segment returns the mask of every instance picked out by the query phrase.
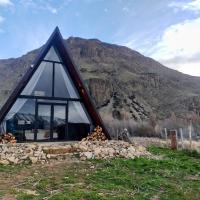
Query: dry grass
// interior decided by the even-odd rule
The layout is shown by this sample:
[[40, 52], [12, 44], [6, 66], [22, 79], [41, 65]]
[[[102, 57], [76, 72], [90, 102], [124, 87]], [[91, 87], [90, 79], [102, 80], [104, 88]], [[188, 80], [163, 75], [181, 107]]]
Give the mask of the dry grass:
[[[168, 140], [160, 138], [150, 137], [132, 137], [132, 140], [136, 143], [144, 146], [147, 147], [154, 145], [157, 146], [170, 148], [171, 141], [169, 138]], [[184, 141], [183, 139], [183, 144], [179, 138], [178, 140], [178, 148], [179, 150], [183, 150], [185, 149], [190, 150], [190, 145], [190, 141], [185, 139]], [[200, 152], [200, 141], [192, 141], [192, 148], [191, 150], [196, 150], [194, 151]]]

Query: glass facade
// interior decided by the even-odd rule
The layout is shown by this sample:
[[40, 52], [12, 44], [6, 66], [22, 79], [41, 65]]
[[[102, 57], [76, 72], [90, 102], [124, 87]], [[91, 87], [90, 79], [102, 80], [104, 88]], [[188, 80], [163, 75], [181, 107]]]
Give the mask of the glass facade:
[[18, 98], [11, 108], [0, 126], [1, 132], [10, 132], [16, 136], [17, 141], [38, 141], [61, 140], [78, 140], [87, 135], [91, 128], [92, 124], [87, 112], [82, 103], [79, 95], [67, 70], [67, 66], [64, 66], [54, 47], [51, 47], [49, 51], [34, 73]]
[[26, 95], [41, 96], [46, 96], [51, 97], [52, 95], [52, 90], [53, 72], [53, 64], [51, 63], [45, 62], [41, 62], [41, 63], [31, 78], [29, 82], [26, 86], [22, 92], [22, 95]]
[[62, 64], [55, 64], [55, 76], [54, 93], [55, 97], [72, 98], [80, 98], [76, 90], [75, 86], [74, 86], [70, 77], [67, 71], [66, 72]]
[[18, 98], [16, 102], [14, 104], [11, 109], [6, 116], [4, 122], [4, 128], [6, 131], [15, 135], [17, 140], [20, 141], [30, 140], [34, 140], [34, 136], [35, 118], [35, 99], [30, 99]]
[[60, 59], [58, 54], [56, 53], [56, 49], [52, 46], [49, 51], [46, 55], [44, 59], [44, 60], [48, 60], [52, 61], [61, 62], [61, 59]]

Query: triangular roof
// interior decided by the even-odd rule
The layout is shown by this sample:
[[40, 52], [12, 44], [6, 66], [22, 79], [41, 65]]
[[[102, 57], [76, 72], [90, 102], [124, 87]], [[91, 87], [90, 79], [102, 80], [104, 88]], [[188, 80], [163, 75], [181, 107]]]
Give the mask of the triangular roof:
[[62, 60], [64, 65], [67, 69], [76, 88], [88, 113], [89, 114], [94, 125], [95, 126], [100, 125], [103, 129], [103, 131], [106, 135], [109, 140], [111, 138], [110, 137], [104, 125], [102, 120], [95, 107], [89, 95], [81, 77], [70, 55], [70, 54], [65, 46], [63, 39], [58, 27], [56, 27], [54, 31], [42, 49], [38, 56], [25, 74], [4, 105], [0, 111], [0, 123], [1, 123], [17, 99], [17, 98], [21, 93], [40, 64], [43, 58], [44, 58], [51, 47], [52, 46], [56, 47], [57, 50]]

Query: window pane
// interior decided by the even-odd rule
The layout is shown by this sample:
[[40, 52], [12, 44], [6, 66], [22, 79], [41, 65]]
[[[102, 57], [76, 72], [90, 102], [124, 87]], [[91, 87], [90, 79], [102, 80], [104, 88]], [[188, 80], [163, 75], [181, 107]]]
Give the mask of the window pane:
[[50, 138], [50, 127], [51, 111], [51, 106], [49, 105], [38, 105], [38, 114], [37, 125], [38, 127], [37, 131], [38, 129], [37, 136], [37, 140], [49, 140]]
[[91, 124], [85, 110], [83, 106], [84, 105], [79, 102], [69, 102], [68, 119], [68, 134], [67, 136], [69, 140], [80, 140], [85, 137], [87, 136], [90, 131]]
[[54, 106], [54, 112], [53, 129], [53, 139], [58, 139], [60, 140], [65, 139], [65, 135], [66, 121], [66, 106]]
[[9, 132], [15, 135], [17, 140], [19, 141], [32, 140], [34, 139], [34, 132], [33, 132], [35, 125], [35, 100], [33, 99], [17, 99], [17, 100], [9, 112], [6, 116], [4, 122], [4, 129], [6, 129], [6, 132]]
[[90, 124], [90, 121], [87, 114], [86, 115], [86, 110], [84, 109], [83, 104], [79, 103], [81, 102], [76, 102], [70, 101], [69, 104], [69, 108], [68, 106], [69, 111], [68, 112], [69, 116], [68, 117], [68, 121], [72, 123], [85, 123]]
[[79, 96], [75, 87], [69, 75], [66, 71], [61, 64], [55, 64], [55, 89], [54, 93], [55, 97], [72, 98], [79, 98]]
[[22, 95], [26, 95], [43, 96], [47, 96], [51, 97], [52, 95], [52, 81], [53, 65], [52, 63], [42, 62], [36, 71], [33, 75], [24, 89], [22, 93]]
[[44, 60], [54, 61], [61, 62], [61, 60], [56, 52], [55, 48], [53, 47], [51, 47], [49, 51], [45, 57]]

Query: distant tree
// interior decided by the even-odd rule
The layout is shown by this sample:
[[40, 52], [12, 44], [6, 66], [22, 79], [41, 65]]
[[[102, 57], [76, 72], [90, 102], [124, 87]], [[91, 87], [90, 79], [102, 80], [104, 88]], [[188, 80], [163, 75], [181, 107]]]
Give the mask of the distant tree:
[[151, 112], [149, 119], [149, 125], [152, 126], [153, 130], [154, 128], [154, 131], [157, 124], [157, 120], [158, 122], [156, 114], [152, 113]]

